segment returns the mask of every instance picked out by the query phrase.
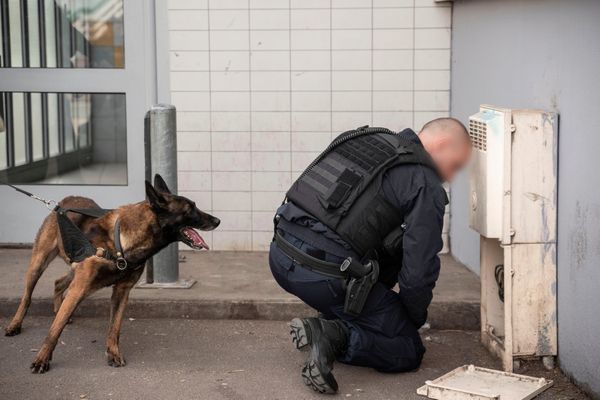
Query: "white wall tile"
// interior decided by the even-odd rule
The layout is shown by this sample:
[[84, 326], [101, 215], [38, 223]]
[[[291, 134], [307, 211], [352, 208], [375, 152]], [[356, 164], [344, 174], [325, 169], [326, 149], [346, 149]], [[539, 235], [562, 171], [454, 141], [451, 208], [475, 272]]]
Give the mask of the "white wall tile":
[[415, 26], [419, 28], [451, 28], [451, 7], [427, 7], [425, 8], [415, 8]]
[[[171, 101], [173, 105], [175, 105], [178, 112], [193, 111], [210, 111], [210, 94], [207, 90], [206, 92], [172, 92], [171, 97]], [[208, 124], [201, 130], [208, 130], [207, 128]], [[191, 129], [194, 130], [199, 130], [197, 129]]]
[[289, 7], [289, 3], [284, 1], [278, 0], [249, 0], [251, 4], [249, 4], [251, 9], [261, 9], [259, 8], [275, 9], [279, 8], [284, 9], [288, 9]]
[[182, 171], [178, 173], [178, 191], [211, 191], [211, 174], [208, 172], [192, 172]]
[[210, 96], [211, 111], [250, 111], [250, 93], [238, 92], [223, 92], [213, 91]]
[[405, 128], [411, 128], [412, 124], [413, 112], [373, 112], [373, 126], [379, 126], [386, 127], [392, 130], [397, 131], [401, 130]]
[[207, 9], [208, 5], [208, 0], [168, 0], [167, 4], [169, 9], [184, 9], [188, 10], [197, 9]]
[[251, 53], [251, 57], [250, 61], [252, 70], [288, 70], [290, 67], [290, 57], [289, 52], [283, 51], [256, 51]]
[[204, 30], [208, 29], [208, 11], [204, 10], [170, 10], [168, 13], [168, 22], [170, 30]]
[[249, 25], [249, 18], [247, 10], [217, 10], [211, 9], [209, 13], [210, 25], [210, 30], [237, 30], [248, 29]]
[[212, 171], [248, 171], [251, 167], [251, 152], [236, 152], [230, 151], [224, 152], [212, 151]]
[[330, 9], [291, 9], [291, 29], [329, 29], [330, 25]]
[[373, 110], [376, 111], [395, 111], [393, 112], [403, 111], [407, 112], [412, 111], [413, 105], [413, 93], [410, 91], [395, 91], [377, 92], [373, 92]]
[[271, 151], [290, 152], [290, 132], [252, 132], [252, 147], [253, 151]]
[[170, 80], [171, 86], [171, 90], [176, 91], [207, 91], [209, 88], [209, 76], [208, 72], [194, 72], [188, 71], [184, 72], [180, 71], [171, 72]]
[[210, 73], [211, 79], [211, 90], [218, 91], [248, 91], [250, 87], [250, 76], [249, 72], [239, 71], [214, 71]]
[[371, 54], [371, 50], [361, 50], [357, 51], [343, 50], [336, 50], [331, 53], [332, 59], [332, 70], [366, 70], [370, 71], [372, 66]]
[[331, 93], [328, 91], [317, 91], [313, 92], [292, 92], [292, 110], [297, 111], [327, 111], [331, 109]]
[[265, 72], [261, 71], [253, 71], [251, 74], [251, 85], [253, 91], [288, 91], [290, 87], [290, 73], [287, 71], [269, 71]]
[[292, 73], [291, 78], [292, 91], [314, 91], [329, 90], [331, 83], [331, 76], [330, 72], [304, 71], [297, 71]]
[[262, 232], [256, 231], [252, 233], [253, 240], [252, 251], [268, 251], [270, 247], [272, 240], [273, 234], [273, 230], [269, 231]]
[[290, 187], [291, 183], [291, 176], [289, 172], [252, 172], [252, 186], [253, 190], [260, 191], [279, 191], [286, 190]]
[[290, 35], [288, 30], [282, 30], [278, 31], [251, 31], [250, 35], [251, 39], [251, 50], [288, 50], [290, 47]]
[[415, 71], [415, 90], [449, 90], [450, 82], [450, 71]]
[[[252, 228], [252, 213], [249, 211], [232, 211], [218, 210], [219, 218], [221, 219], [221, 223], [217, 231], [223, 232], [234, 231], [250, 231]], [[215, 208], [220, 206], [215, 202]]]
[[267, 111], [265, 112], [253, 112], [251, 117], [252, 125], [252, 132], [274, 132], [289, 131], [290, 127], [290, 112], [273, 112]]
[[177, 167], [178, 171], [211, 171], [211, 152], [206, 152], [186, 151], [178, 153]]
[[177, 114], [176, 118], [178, 131], [210, 131], [210, 123], [211, 117], [209, 112], [186, 112], [177, 108]]
[[249, 232], [227, 232], [218, 230], [213, 233], [213, 250], [219, 251], [220, 250], [243, 251], [248, 251], [252, 249], [252, 233], [248, 231]]
[[372, 35], [370, 30], [336, 30], [332, 31], [331, 44], [331, 49], [344, 50], [370, 50], [372, 46]]
[[388, 8], [386, 9], [373, 9], [373, 26], [375, 29], [404, 28], [413, 28], [413, 8]]
[[171, 51], [181, 50], [179, 51], [192, 50], [208, 50], [209, 46], [209, 38], [208, 31], [171, 31], [169, 34], [169, 47]]
[[245, 50], [249, 49], [249, 35], [248, 31], [211, 31], [210, 36], [210, 46], [211, 50]]
[[254, 152], [252, 156], [252, 167], [253, 171], [290, 171], [290, 159], [291, 157], [289, 152]]
[[369, 7], [364, 9], [333, 9], [331, 17], [332, 21], [332, 29], [348, 29], [352, 28], [363, 29], [371, 29], [372, 11]]
[[189, 51], [185, 52], [173, 51], [170, 54], [170, 63], [171, 71], [207, 71], [209, 68], [209, 55], [208, 51]]
[[252, 92], [251, 97], [251, 106], [253, 111], [285, 111], [290, 110], [290, 92]]
[[292, 9], [307, 8], [330, 8], [330, 1], [328, 0], [290, 0], [291, 7]]
[[409, 70], [413, 68], [413, 50], [373, 50], [373, 70]]
[[336, 71], [332, 73], [332, 90], [371, 90], [371, 71]]
[[179, 152], [184, 151], [192, 151], [211, 152], [211, 136], [210, 132], [185, 132], [179, 131], [177, 134], [177, 146]]
[[[252, 201], [253, 207], [255, 211], [268, 211], [273, 213], [281, 204], [283, 200], [285, 195], [285, 191], [277, 192], [268, 192], [254, 191], [252, 194]], [[270, 217], [273, 218], [273, 215]]]
[[212, 0], [210, 4], [211, 10], [218, 9], [243, 9], [248, 7], [248, 0], [220, 0], [216, 1]]
[[450, 29], [445, 29], [417, 29], [415, 32], [415, 49], [450, 49], [451, 35]]
[[245, 71], [249, 70], [249, 52], [245, 50], [243, 51], [225, 51], [211, 52], [210, 60], [211, 71]]
[[237, 132], [218, 132], [212, 131], [212, 151], [251, 151], [251, 135], [249, 131]]
[[291, 65], [292, 69], [297, 71], [299, 70], [303, 71], [310, 70], [329, 70], [331, 65], [331, 57], [330, 50], [317, 50], [313, 51], [291, 51]]
[[373, 90], [413, 90], [413, 71], [373, 71]]
[[366, 8], [371, 7], [371, 0], [331, 0], [331, 6], [334, 8]]
[[447, 117], [449, 112], [414, 112], [414, 128], [417, 132], [422, 128], [424, 124], [434, 119], [442, 117]]
[[214, 131], [226, 132], [231, 131], [250, 131], [250, 112], [212, 112], [211, 119], [211, 130]]
[[331, 141], [331, 134], [328, 132], [293, 132], [291, 136], [292, 144], [292, 150], [294, 155], [297, 152], [319, 152], [323, 150], [328, 146]]
[[212, 178], [213, 182], [212, 189], [214, 191], [251, 191], [251, 172], [212, 172]]
[[252, 205], [252, 192], [213, 192], [212, 194], [214, 201], [215, 206], [213, 210], [234, 211], [251, 211]]
[[291, 31], [291, 50], [307, 50], [330, 49], [330, 30], [313, 30], [311, 31]]
[[442, 50], [415, 50], [415, 69], [450, 69], [450, 62], [451, 58], [449, 49], [444, 49]]
[[332, 92], [332, 111], [370, 111], [372, 107], [371, 102], [371, 94], [363, 92]]
[[426, 91], [424, 92], [415, 92], [415, 102], [414, 106], [415, 111], [447, 111], [449, 108], [449, 99], [450, 91]]
[[255, 30], [264, 29], [289, 29], [289, 10], [273, 10], [259, 9], [259, 10], [250, 10], [250, 21], [251, 29]]
[[274, 210], [272, 211], [257, 211], [253, 213], [252, 218], [252, 227], [253, 231], [271, 232], [272, 235], [273, 229], [273, 224]]
[[316, 159], [320, 152], [293, 152], [292, 155], [292, 171], [303, 171], [309, 166], [312, 161]]
[[329, 132], [331, 127], [331, 116], [330, 112], [292, 112], [292, 131], [297, 132]]
[[347, 130], [354, 129], [366, 125], [372, 125], [372, 116], [371, 112], [333, 112], [332, 115], [332, 128], [333, 132], [341, 133]]
[[373, 33], [373, 49], [413, 49], [413, 30], [407, 29], [390, 29], [388, 30], [375, 30]]
[[213, 193], [208, 191], [183, 191], [179, 190], [178, 194], [187, 198], [195, 202], [197, 207], [201, 210], [205, 211], [212, 210], [212, 201]]

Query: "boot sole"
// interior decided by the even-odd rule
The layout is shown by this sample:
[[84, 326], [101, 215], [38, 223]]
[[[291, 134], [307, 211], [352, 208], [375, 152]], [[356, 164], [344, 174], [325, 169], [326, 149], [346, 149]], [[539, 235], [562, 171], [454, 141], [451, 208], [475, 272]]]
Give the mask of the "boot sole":
[[305, 385], [322, 394], [333, 394], [337, 393], [338, 385], [331, 373], [323, 374], [313, 360], [309, 359], [302, 370], [302, 375]]
[[299, 318], [295, 318], [289, 323], [290, 329], [290, 335], [292, 339], [292, 342], [296, 348], [296, 349], [300, 350], [306, 348], [311, 342], [310, 331], [310, 327], [306, 324]]

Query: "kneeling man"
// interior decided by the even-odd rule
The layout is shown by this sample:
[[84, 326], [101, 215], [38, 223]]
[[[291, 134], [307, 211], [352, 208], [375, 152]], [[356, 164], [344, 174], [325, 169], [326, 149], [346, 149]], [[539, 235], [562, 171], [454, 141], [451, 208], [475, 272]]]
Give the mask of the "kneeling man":
[[[418, 369], [425, 351], [417, 329], [426, 322], [428, 309], [440, 267], [438, 253], [442, 247], [441, 235], [445, 207], [448, 201], [442, 183], [451, 180], [470, 158], [471, 146], [469, 135], [463, 124], [453, 118], [439, 118], [426, 124], [418, 134], [409, 129], [397, 133], [381, 128], [362, 128], [342, 134], [308, 167], [288, 191], [286, 201], [277, 211], [275, 218], [275, 236], [270, 248], [269, 262], [272, 272], [279, 285], [320, 312], [320, 318], [296, 318], [291, 323], [292, 340], [298, 349], [310, 345], [310, 352], [302, 373], [305, 384], [322, 393], [336, 393], [338, 385], [332, 373], [334, 361], [373, 368], [383, 372], [401, 372]], [[391, 290], [398, 283], [400, 292]]]

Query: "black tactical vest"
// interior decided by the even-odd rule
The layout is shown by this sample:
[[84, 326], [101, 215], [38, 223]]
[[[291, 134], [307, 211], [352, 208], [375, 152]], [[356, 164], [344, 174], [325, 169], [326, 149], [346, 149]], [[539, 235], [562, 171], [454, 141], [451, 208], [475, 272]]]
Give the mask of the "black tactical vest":
[[367, 126], [343, 133], [334, 140], [309, 166], [296, 181], [287, 193], [287, 198], [333, 230], [359, 254], [363, 256], [372, 250], [379, 250], [385, 238], [394, 230], [401, 226], [404, 218], [400, 211], [385, 199], [381, 189], [382, 179], [387, 170], [401, 164], [420, 164], [435, 169], [429, 154], [420, 146], [387, 129]]

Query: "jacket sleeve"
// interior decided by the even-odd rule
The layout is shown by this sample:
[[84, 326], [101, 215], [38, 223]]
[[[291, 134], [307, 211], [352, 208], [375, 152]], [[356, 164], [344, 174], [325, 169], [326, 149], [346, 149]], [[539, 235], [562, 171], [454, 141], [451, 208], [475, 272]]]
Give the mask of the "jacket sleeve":
[[432, 292], [439, 275], [440, 265], [438, 254], [443, 245], [441, 234], [442, 230], [444, 211], [447, 200], [444, 190], [441, 186], [424, 185], [418, 189], [410, 207], [405, 215], [405, 230], [403, 240], [403, 250], [402, 267], [399, 272], [398, 281], [400, 290], [399, 295], [409, 317], [418, 328], [426, 322], [427, 316], [427, 309], [432, 299]]

